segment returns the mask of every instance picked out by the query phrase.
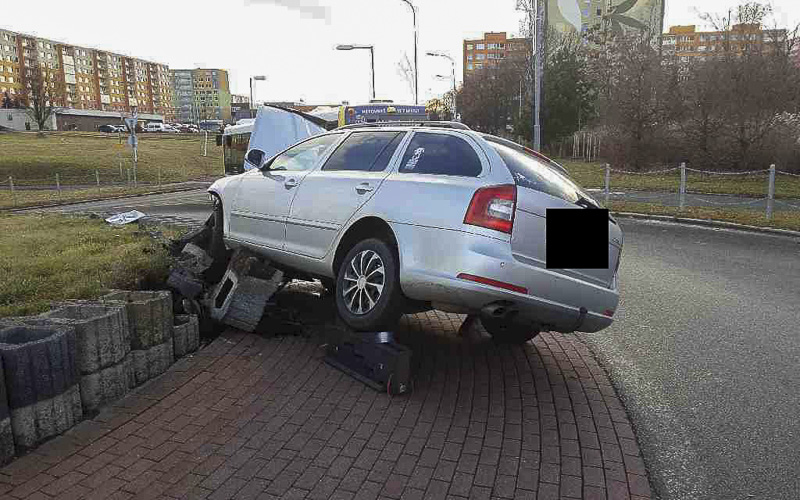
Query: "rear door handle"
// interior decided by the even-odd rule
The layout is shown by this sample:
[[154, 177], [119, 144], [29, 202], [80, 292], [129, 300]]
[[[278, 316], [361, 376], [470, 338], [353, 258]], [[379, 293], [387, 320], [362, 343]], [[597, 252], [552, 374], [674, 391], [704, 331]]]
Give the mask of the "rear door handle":
[[288, 179], [287, 179], [284, 184], [286, 188], [292, 188], [297, 186], [298, 185], [298, 181], [296, 179], [292, 178]]
[[364, 194], [364, 193], [373, 191], [373, 187], [368, 183], [361, 183], [355, 188], [358, 193], [360, 194]]

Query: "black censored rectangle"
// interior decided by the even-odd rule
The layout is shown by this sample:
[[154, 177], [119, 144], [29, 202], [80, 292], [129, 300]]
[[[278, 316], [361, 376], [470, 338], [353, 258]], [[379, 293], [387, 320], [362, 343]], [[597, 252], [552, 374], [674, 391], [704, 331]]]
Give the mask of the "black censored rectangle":
[[605, 209], [548, 209], [546, 211], [546, 268], [551, 269], [607, 269], [609, 256], [609, 211]]

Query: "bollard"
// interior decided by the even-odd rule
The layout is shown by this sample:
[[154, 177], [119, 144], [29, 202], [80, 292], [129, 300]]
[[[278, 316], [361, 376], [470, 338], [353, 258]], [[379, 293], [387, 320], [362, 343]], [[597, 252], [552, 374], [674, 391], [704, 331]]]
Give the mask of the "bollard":
[[161, 186], [162, 183], [161, 166], [159, 163], [158, 170], [158, 186]]
[[14, 185], [12, 176], [9, 176], [9, 181], [12, 198], [12, 203], [15, 208], [16, 206], [16, 199]]
[[129, 168], [125, 170], [127, 171], [127, 186], [130, 187], [131, 181], [131, 173]]
[[98, 193], [99, 194], [101, 190], [100, 187], [100, 182], [99, 171], [97, 168], [95, 171], [95, 176]]
[[680, 182], [680, 203], [679, 207], [682, 212], [685, 207], [686, 182], [686, 163], [682, 162], [680, 166], [681, 181]]
[[768, 195], [766, 209], [766, 217], [767, 221], [772, 220], [773, 214], [773, 207], [775, 192], [775, 185], [776, 165], [772, 164], [769, 169], [768, 190]]
[[605, 203], [607, 207], [609, 203], [610, 193], [610, 164], [605, 164], [605, 180], [604, 185]]
[[206, 157], [207, 155], [208, 134], [208, 131], [205, 131], [204, 147], [203, 152], [203, 156]]
[[55, 174], [56, 180], [57, 189], [58, 193], [58, 198], [60, 204], [62, 200], [62, 196], [60, 182], [59, 174], [57, 173]]

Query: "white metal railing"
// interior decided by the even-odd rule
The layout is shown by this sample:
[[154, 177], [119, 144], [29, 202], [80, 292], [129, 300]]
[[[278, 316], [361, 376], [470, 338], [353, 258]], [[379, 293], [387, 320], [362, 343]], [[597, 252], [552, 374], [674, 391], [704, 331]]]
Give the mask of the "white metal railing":
[[[662, 175], [678, 171], [680, 175], [680, 185], [677, 193], [668, 193], [652, 195], [636, 195], [639, 200], [662, 200], [676, 196], [680, 210], [686, 209], [687, 201], [687, 193], [688, 173], [690, 172], [706, 175], [735, 176], [749, 176], [766, 175], [767, 179], [766, 190], [766, 197], [740, 201], [720, 201], [697, 197], [695, 199], [706, 204], [716, 206], [750, 206], [765, 202], [765, 218], [772, 221], [775, 204], [800, 210], [800, 205], [775, 198], [776, 175], [783, 175], [800, 178], [800, 174], [793, 173], [777, 170], [774, 164], [767, 169], [738, 172], [719, 172], [694, 169], [687, 167], [684, 162], [678, 167], [642, 172], [613, 169], [608, 163], [604, 166], [605, 171], [603, 192], [607, 206], [612, 195], [611, 190], [611, 173], [630, 175]], [[732, 197], [736, 194], [727, 194]]]

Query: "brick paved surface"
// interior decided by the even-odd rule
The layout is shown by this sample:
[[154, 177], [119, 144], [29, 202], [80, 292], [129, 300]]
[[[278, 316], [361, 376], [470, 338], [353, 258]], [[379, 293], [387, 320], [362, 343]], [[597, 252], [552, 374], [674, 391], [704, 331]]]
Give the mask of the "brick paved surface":
[[274, 337], [228, 332], [200, 352], [175, 364], [169, 372], [87, 421], [0, 470], [0, 494], [5, 498], [176, 498], [445, 499], [536, 498], [637, 499], [651, 496], [646, 473], [628, 418], [607, 377], [581, 342], [569, 335], [543, 334], [526, 346], [496, 347], [477, 326], [457, 335], [463, 317], [433, 312], [406, 317], [398, 335], [414, 348], [416, 374], [413, 394], [392, 398], [369, 388], [322, 362], [325, 325], [307, 329], [310, 335]]

